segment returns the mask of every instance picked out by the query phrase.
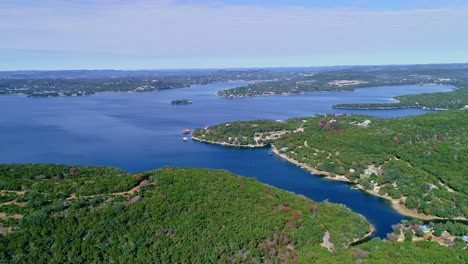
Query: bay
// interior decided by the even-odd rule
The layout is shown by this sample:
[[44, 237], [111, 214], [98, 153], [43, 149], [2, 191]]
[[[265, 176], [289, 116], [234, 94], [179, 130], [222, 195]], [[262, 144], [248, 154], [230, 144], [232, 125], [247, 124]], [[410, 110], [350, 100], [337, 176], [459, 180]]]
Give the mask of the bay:
[[[306, 196], [317, 201], [327, 200], [331, 202], [344, 204], [353, 210], [364, 215], [377, 229], [376, 236], [383, 237], [391, 230], [390, 226], [406, 218], [397, 212], [384, 200], [350, 188], [346, 184], [330, 181], [311, 174], [273, 155], [269, 155], [266, 149], [249, 150], [223, 147], [182, 140], [182, 130], [238, 120], [270, 119], [274, 120], [328, 113], [344, 113], [363, 114], [386, 118], [391, 117], [423, 114], [431, 111], [420, 109], [377, 110], [352, 110], [332, 109], [332, 105], [339, 103], [382, 103], [391, 101], [391, 97], [404, 94], [450, 91], [454, 88], [450, 86], [389, 86], [358, 89], [352, 92], [321, 92], [298, 95], [227, 99], [216, 96], [216, 91], [247, 84], [244, 82], [226, 82], [148, 93], [105, 93], [83, 97], [30, 98], [22, 96], [1, 96], [0, 102], [0, 163], [55, 163], [79, 165], [107, 165], [123, 168], [129, 172], [144, 171], [169, 166], [225, 169], [247, 177], [254, 177], [267, 184]], [[190, 105], [171, 105], [171, 101], [176, 99], [189, 99], [194, 102]]]

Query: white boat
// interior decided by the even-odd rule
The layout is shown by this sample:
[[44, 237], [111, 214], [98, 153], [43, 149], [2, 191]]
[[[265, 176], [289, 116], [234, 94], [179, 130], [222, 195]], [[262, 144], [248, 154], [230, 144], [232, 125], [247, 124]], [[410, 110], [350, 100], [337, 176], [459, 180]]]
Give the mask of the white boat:
[[183, 137], [183, 141], [188, 141], [188, 138], [187, 137]]

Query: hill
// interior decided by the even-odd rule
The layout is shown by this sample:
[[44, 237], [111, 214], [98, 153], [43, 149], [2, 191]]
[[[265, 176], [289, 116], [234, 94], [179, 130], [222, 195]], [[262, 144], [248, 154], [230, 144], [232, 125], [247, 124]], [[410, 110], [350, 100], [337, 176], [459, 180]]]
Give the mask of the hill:
[[468, 81], [466, 73], [467, 64], [413, 65], [373, 66], [353, 67], [313, 73], [300, 74], [293, 76], [279, 76], [273, 80], [255, 82], [246, 86], [220, 91], [217, 95], [229, 98], [233, 98], [307, 93], [321, 91], [351, 91], [357, 88], [361, 88], [383, 86], [435, 84], [453, 85], [455, 89], [451, 92], [427, 93], [412, 95], [403, 95], [395, 98], [395, 103], [349, 104], [337, 104], [333, 108], [348, 109], [386, 109], [409, 108], [452, 109], [459, 109], [468, 105]]
[[168, 263], [207, 262], [229, 262], [248, 259], [265, 260], [295, 259], [298, 251], [305, 245], [319, 246], [326, 231], [330, 233], [330, 241], [339, 250], [369, 232], [369, 225], [363, 217], [340, 205], [325, 203], [317, 203], [303, 197], [262, 184], [254, 179], [243, 178], [224, 171], [201, 169], [179, 169], [167, 168], [154, 171], [131, 175], [116, 169], [100, 167], [74, 167], [55, 165], [1, 165], [0, 170], [2, 189], [2, 230], [4, 237], [0, 238], [1, 257], [3, 261], [26, 262], [67, 262], [71, 260], [75, 262], [127, 262], [131, 261]]
[[326, 175], [332, 179], [354, 182], [358, 188], [364, 189], [371, 193], [391, 200], [396, 208], [405, 214], [425, 219], [437, 218], [466, 219], [468, 215], [468, 179], [466, 175], [468, 160], [468, 110], [453, 110], [419, 116], [385, 119], [381, 119], [364, 116], [320, 116], [290, 119], [285, 122], [265, 121], [233, 122], [195, 131], [194, 135], [196, 139], [224, 145], [262, 147], [273, 143], [277, 153], [284, 158], [316, 173]]
[[[75, 262], [126, 262], [181, 263], [308, 263], [312, 261], [342, 262], [367, 261], [371, 263], [390, 258], [404, 262], [416, 260], [438, 260], [442, 263], [449, 261], [463, 261], [467, 259], [466, 252], [450, 248], [442, 248], [436, 244], [427, 242], [399, 244], [376, 239], [355, 247], [349, 247], [350, 242], [365, 236], [369, 231], [369, 225], [364, 218], [343, 206], [325, 202], [317, 203], [303, 197], [262, 184], [255, 179], [243, 178], [222, 170], [165, 168], [137, 174], [127, 174], [118, 169], [102, 167], [79, 167], [59, 165], [0, 165], [0, 177], [3, 218], [1, 222], [3, 234], [0, 238], [0, 257], [2, 262], [16, 263]], [[326, 236], [328, 249], [320, 246]]]

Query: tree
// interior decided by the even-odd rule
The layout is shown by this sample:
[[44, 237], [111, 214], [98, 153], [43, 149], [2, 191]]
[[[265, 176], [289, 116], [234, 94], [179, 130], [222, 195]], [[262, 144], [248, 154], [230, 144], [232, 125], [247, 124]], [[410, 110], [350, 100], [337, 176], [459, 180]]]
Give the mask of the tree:
[[412, 196], [411, 196], [407, 198], [405, 202], [406, 207], [410, 209], [416, 209], [418, 206], [418, 200]]
[[438, 237], [439, 237], [441, 236], [443, 231], [441, 227], [437, 225], [436, 226], [434, 229], [434, 230], [433, 234]]
[[418, 237], [423, 237], [424, 236], [424, 232], [420, 229], [418, 229], [415, 231], [415, 235]]
[[413, 237], [413, 233], [412, 231], [408, 229], [405, 233], [405, 241], [410, 242], [412, 241]]

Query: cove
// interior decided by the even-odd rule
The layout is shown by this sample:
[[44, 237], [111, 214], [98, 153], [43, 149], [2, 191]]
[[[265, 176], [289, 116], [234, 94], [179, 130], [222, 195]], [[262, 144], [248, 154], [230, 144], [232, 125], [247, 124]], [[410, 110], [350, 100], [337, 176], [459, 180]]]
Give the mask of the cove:
[[[123, 168], [129, 172], [145, 171], [166, 166], [215, 168], [228, 170], [247, 177], [254, 177], [264, 183], [309, 197], [317, 201], [327, 200], [331, 202], [344, 204], [353, 210], [364, 215], [376, 228], [375, 236], [384, 237], [391, 231], [390, 227], [405, 217], [395, 211], [386, 201], [357, 190], [351, 189], [348, 185], [323, 179], [268, 153], [267, 149], [250, 150], [229, 148], [182, 140], [182, 131], [233, 120], [282, 119], [328, 113], [347, 113], [373, 115], [379, 117], [390, 117], [423, 114], [430, 111], [419, 109], [381, 110], [343, 110], [330, 108], [335, 103], [366, 103], [389, 102], [391, 97], [404, 94], [450, 91], [452, 86], [393, 86], [358, 89], [352, 92], [320, 92], [299, 95], [228, 99], [216, 96], [217, 91], [246, 84], [245, 82], [230, 82], [194, 86], [186, 88], [147, 93], [108, 93], [82, 97], [31, 98], [20, 96], [0, 96], [0, 163], [57, 163], [83, 165], [107, 165]], [[192, 105], [172, 105], [170, 101], [184, 98], [192, 100]]]

